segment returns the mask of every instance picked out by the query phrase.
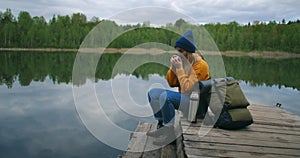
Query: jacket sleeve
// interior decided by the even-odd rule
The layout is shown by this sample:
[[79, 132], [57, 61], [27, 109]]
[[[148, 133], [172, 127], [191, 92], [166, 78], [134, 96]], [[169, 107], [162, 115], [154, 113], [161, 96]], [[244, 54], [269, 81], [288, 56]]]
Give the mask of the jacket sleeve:
[[173, 72], [172, 68], [170, 68], [167, 73], [166, 78], [167, 81], [170, 87], [178, 87], [179, 86], [179, 82], [177, 77], [175, 73]]
[[208, 64], [203, 60], [199, 60], [201, 61], [194, 65], [193, 68], [195, 72], [198, 79], [198, 81], [206, 80], [210, 79], [210, 76]]
[[180, 84], [181, 89], [181, 93], [183, 93], [189, 95], [192, 91], [196, 82], [198, 81], [197, 77], [194, 71], [191, 71], [189, 76], [187, 76], [185, 71], [183, 70], [185, 69], [177, 69], [176, 71], [178, 78], [178, 80]]
[[[171, 88], [172, 87], [179, 87], [179, 92], [183, 93], [187, 95], [190, 95], [194, 87], [196, 82], [203, 80], [208, 80], [210, 77], [209, 72], [209, 68], [207, 64], [204, 60], [200, 60], [199, 62], [194, 65], [192, 71], [191, 71], [189, 76], [188, 77], [184, 69], [180, 69], [172, 70], [172, 68], [169, 69], [166, 76], [167, 81]], [[175, 70], [176, 72], [176, 73], [174, 72]]]
[[189, 95], [192, 91], [194, 87], [196, 82], [204, 80], [208, 80], [210, 77], [209, 72], [209, 68], [207, 64], [204, 60], [200, 60], [199, 62], [194, 65], [192, 71], [191, 71], [189, 76], [187, 76], [185, 71], [182, 69], [177, 69], [176, 71], [177, 75], [180, 85], [181, 93], [183, 93]]

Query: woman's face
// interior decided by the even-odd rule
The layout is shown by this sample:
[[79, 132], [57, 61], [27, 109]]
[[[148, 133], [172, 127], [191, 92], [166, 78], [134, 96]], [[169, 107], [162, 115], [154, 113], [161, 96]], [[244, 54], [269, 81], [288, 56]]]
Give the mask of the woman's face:
[[178, 47], [176, 47], [176, 50], [182, 55], [186, 58], [188, 58], [188, 54], [186, 50], [185, 52], [185, 50]]

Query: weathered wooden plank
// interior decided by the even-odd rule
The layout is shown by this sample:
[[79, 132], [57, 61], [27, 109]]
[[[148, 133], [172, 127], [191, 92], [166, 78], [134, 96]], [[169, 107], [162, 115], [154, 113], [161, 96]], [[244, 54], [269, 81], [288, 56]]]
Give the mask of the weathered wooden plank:
[[146, 133], [150, 128], [151, 124], [141, 124], [139, 127], [138, 125], [139, 129], [135, 131], [137, 132], [133, 132], [135, 133], [133, 134], [131, 144], [130, 142], [127, 150], [129, 151], [138, 152], [144, 151], [144, 147], [146, 143], [145, 131]]
[[229, 144], [236, 145], [244, 145], [260, 147], [272, 147], [279, 148], [292, 149], [296, 149], [300, 150], [300, 142], [296, 142], [276, 141], [277, 139], [273, 138], [275, 139], [269, 141], [252, 139], [251, 138], [245, 139], [241, 138], [223, 137], [199, 137], [195, 135], [185, 135], [184, 138], [185, 141], [194, 141], [205, 142], [210, 143], [208, 142], [215, 143]]
[[177, 150], [176, 148], [177, 156], [177, 158], [186, 158], [186, 157], [185, 153], [183, 149], [184, 149], [183, 138], [182, 134], [181, 136], [178, 137], [176, 141]]
[[250, 111], [251, 113], [252, 111], [252, 115], [257, 115], [259, 117], [267, 117], [271, 119], [271, 118], [276, 119], [282, 119], [289, 118], [297, 120], [300, 120], [300, 119], [297, 115], [285, 112], [285, 111], [276, 112], [262, 111], [262, 109], [258, 110], [249, 109]]
[[251, 110], [255, 110], [259, 111], [266, 110], [272, 112], [283, 112], [289, 114], [287, 113], [292, 113], [287, 111], [283, 108], [280, 108], [275, 106], [269, 105], [262, 105], [254, 104], [250, 104], [247, 108]]
[[252, 113], [253, 114], [258, 116], [259, 117], [267, 117], [276, 119], [282, 119], [287, 118], [294, 119], [299, 121], [300, 119], [300, 117], [296, 115], [293, 113], [289, 112], [284, 109], [276, 107], [268, 106], [249, 106], [248, 108]]
[[[269, 133], [282, 134], [291, 135], [300, 136], [300, 131], [297, 129], [300, 129], [300, 128], [292, 127], [281, 127], [269, 125], [261, 125], [260, 123], [258, 127], [258, 124], [252, 124], [252, 125], [246, 128], [242, 129], [239, 130], [242, 131], [259, 132], [265, 133]], [[182, 127], [184, 130], [188, 129], [192, 129], [194, 128], [196, 130], [200, 130], [200, 126], [187, 126], [183, 124]], [[264, 127], [265, 126], [267, 127]]]
[[[254, 157], [281, 157], [285, 158], [296, 157], [300, 157], [300, 117], [288, 112], [281, 108], [269, 106], [252, 105], [248, 107], [249, 108], [255, 123], [246, 128], [238, 130], [226, 130], [215, 128], [210, 129], [209, 133], [204, 137], [199, 137], [198, 134], [201, 125], [203, 129], [208, 129], [202, 126], [202, 120], [198, 120], [197, 124], [192, 124], [185, 119], [179, 121], [180, 113], [176, 113], [175, 124], [178, 132], [176, 133], [179, 137], [182, 131], [183, 141], [177, 142], [177, 146], [168, 145], [162, 148], [156, 147], [153, 144], [154, 138], [144, 136], [146, 133], [136, 132], [132, 135], [132, 139], [139, 142], [129, 145], [129, 149], [135, 146], [140, 146], [135, 148], [138, 150], [142, 149], [145, 152], [137, 153], [130, 153], [125, 156], [130, 157], [182, 157], [185, 155], [188, 157]], [[157, 126], [148, 124], [146, 128], [139, 128], [135, 131], [143, 131], [154, 130]], [[183, 144], [179, 146], [184, 146], [184, 151], [178, 153], [178, 144]], [[141, 142], [145, 141], [145, 137], [147, 142], [143, 146]], [[143, 134], [143, 139], [141, 134], [140, 136], [138, 133]]]
[[198, 120], [197, 124], [192, 124], [184, 120], [180, 121], [182, 126], [186, 157], [260, 157], [284, 157], [288, 158], [293, 157], [300, 157], [300, 117], [288, 112], [283, 109], [269, 106], [252, 105], [248, 107], [254, 119], [254, 124], [253, 124], [246, 128], [238, 130], [224, 130], [216, 128], [212, 128], [208, 134], [204, 137], [199, 137], [198, 133], [202, 124], [202, 120]]
[[[169, 144], [162, 148], [161, 151], [161, 158], [175, 158], [180, 156], [178, 155], [177, 157], [177, 143], [175, 144]], [[176, 111], [176, 114], [174, 120], [175, 118], [174, 122], [175, 130], [175, 134], [177, 138], [181, 136], [182, 130], [181, 132], [180, 117], [179, 111]], [[178, 149], [181, 150], [183, 149]]]
[[299, 116], [298, 116], [291, 112], [285, 110], [285, 109], [272, 106], [260, 105], [254, 105], [256, 104], [248, 106], [248, 108], [249, 110], [254, 112], [255, 113], [259, 114], [259, 116], [265, 116], [267, 115], [272, 116], [283, 117], [287, 117], [299, 120], [300, 119]]
[[[256, 129], [260, 129], [271, 130], [278, 131], [282, 130], [283, 131], [287, 131], [282, 133], [288, 133], [289, 133], [289, 132], [294, 134], [298, 134], [300, 132], [300, 128], [296, 127], [289, 127], [281, 126], [267, 125], [257, 124], [255, 123], [253, 124], [247, 128], [255, 130]], [[283, 132], [279, 132], [281, 133]]]
[[[289, 142], [299, 143], [300, 141], [300, 137], [297, 135], [289, 135], [272, 133], [268, 133], [253, 131], [240, 130], [236, 131], [225, 130], [219, 129], [214, 129], [216, 128], [212, 129], [211, 130], [205, 137], [226, 137], [234, 139], [235, 138], [239, 138], [245, 140], [251, 140], [256, 139], [254, 140], [269, 141], [276, 141], [288, 143]], [[194, 135], [198, 136], [198, 133], [200, 128], [190, 127], [188, 129], [183, 131], [183, 135]]]
[[275, 120], [271, 121], [270, 119], [268, 123], [268, 120], [261, 119], [255, 118], [254, 117], [254, 121], [256, 124], [269, 125], [278, 126], [289, 127], [293, 127], [300, 128], [300, 124], [298, 122], [294, 122], [293, 124], [293, 120], [290, 120], [290, 122], [278, 121], [273, 121]]
[[259, 114], [256, 112], [252, 112], [252, 116], [255, 118], [257, 118], [263, 120], [270, 120], [268, 121], [272, 120], [272, 122], [274, 121], [278, 122], [277, 121], [287, 122], [288, 123], [293, 123], [298, 125], [300, 124], [300, 120], [294, 117], [284, 116], [269, 115], [265, 114], [265, 116], [263, 113]]
[[[280, 111], [280, 115], [279, 113], [278, 116], [279, 118], [275, 118], [277, 117], [277, 114], [272, 113], [269, 115], [274, 115], [272, 119], [267, 116], [269, 112], [266, 112], [266, 110], [271, 109], [275, 109], [275, 107], [265, 106], [260, 106], [256, 105], [255, 107], [260, 107], [257, 109], [263, 110], [261, 111], [252, 111], [250, 110], [254, 120], [255, 124], [261, 125], [265, 125], [277, 127], [289, 127], [293, 128], [297, 130], [299, 129], [300, 131], [300, 117], [293, 114], [284, 115], [287, 113], [285, 110], [279, 108], [277, 111]], [[201, 126], [201, 120], [200, 123], [194, 124], [190, 124], [193, 126]], [[182, 121], [183, 125], [188, 125], [183, 123], [187, 123], [187, 121]], [[260, 112], [260, 114], [256, 114], [259, 112]], [[254, 125], [254, 124], [250, 126], [250, 127]]]
[[249, 152], [230, 151], [226, 150], [205, 149], [186, 148], [187, 157], [189, 158], [193, 158], [212, 157], [221, 157], [246, 158], [262, 157], [267, 158], [272, 158], [276, 157], [285, 158], [294, 158], [295, 156], [284, 155], [272, 154], [256, 153], [255, 151]]
[[213, 143], [200, 142], [188, 141], [184, 141], [185, 145], [185, 150], [187, 150], [189, 148], [200, 149], [201, 152], [201, 149], [210, 149], [218, 151], [219, 150], [233, 151], [244, 152], [252, 153], [252, 152], [264, 154], [285, 155], [288, 156], [295, 156], [299, 157], [300, 155], [300, 150], [292, 149], [273, 148], [267, 147], [261, 147], [244, 145], [240, 146], [242, 145], [223, 144]]
[[[291, 135], [300, 136], [300, 128], [292, 127], [281, 126], [267, 125], [258, 124], [254, 123], [246, 128], [241, 129], [238, 131], [247, 131], [254, 132], [271, 133], [280, 134]], [[182, 126], [184, 130], [189, 129], [193, 129], [198, 130], [200, 129], [200, 125], [195, 126], [193, 125], [184, 124], [184, 122], [182, 122]]]
[[124, 156], [121, 157], [126, 158], [140, 158], [143, 154], [144, 149], [147, 139], [146, 135], [145, 137], [145, 132], [146, 132], [150, 129], [151, 125], [152, 124], [139, 123], [136, 130], [132, 135], [131, 137], [131, 141], [130, 141], [126, 152]]
[[[152, 137], [147, 137], [147, 142], [145, 146], [144, 152], [142, 156], [144, 158], [149, 158], [151, 157], [156, 158], [160, 158], [161, 156], [161, 147], [157, 146], [156, 147], [153, 143], [153, 141], [156, 139]], [[156, 124], [152, 124], [150, 130], [151, 131], [155, 130], [157, 127], [157, 125]]]
[[[188, 158], [218, 158], [216, 157], [211, 156], [207, 156], [201, 155], [202, 156], [193, 155], [187, 155]], [[220, 157], [221, 157], [221, 156], [220, 155]]]
[[161, 158], [175, 158], [177, 157], [176, 150], [176, 146], [171, 144], [170, 144], [166, 146], [161, 149]]
[[[270, 125], [265, 125], [270, 128], [264, 128], [264, 125], [256, 126], [258, 124], [253, 124], [244, 128], [236, 130], [228, 130], [217, 128], [213, 128], [210, 126], [205, 126], [193, 125], [185, 124], [183, 121], [181, 124], [183, 129], [185, 129], [184, 132], [186, 129], [190, 129], [199, 130], [201, 128], [206, 129], [210, 129], [214, 131], [215, 130], [219, 132], [239, 133], [240, 132], [257, 132], [256, 129], [266, 130], [263, 132], [270, 133], [282, 133], [284, 129], [285, 130], [292, 130], [292, 132], [287, 132], [285, 133], [289, 133], [293, 135], [298, 133], [300, 131], [296, 130], [293, 130], [296, 128], [292, 127], [287, 127], [279, 128], [279, 126], [275, 126], [278, 128], [271, 128], [274, 126]], [[269, 132], [272, 131], [274, 132]], [[279, 132], [276, 132], [277, 131]]]

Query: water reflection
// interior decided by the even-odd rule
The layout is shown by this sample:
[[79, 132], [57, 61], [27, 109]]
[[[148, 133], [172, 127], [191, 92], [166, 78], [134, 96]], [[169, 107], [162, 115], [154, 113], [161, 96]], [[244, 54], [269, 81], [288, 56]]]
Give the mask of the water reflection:
[[90, 134], [80, 120], [75, 109], [72, 93], [72, 89], [71, 84], [53, 84], [52, 80], [48, 77], [46, 77], [43, 82], [38, 82], [32, 81], [30, 86], [21, 86], [19, 82], [15, 82], [13, 87], [9, 89], [9, 90], [2, 86], [0, 88], [0, 141], [0, 157], [70, 157], [114, 157], [122, 152], [106, 145], [99, 141]]
[[[19, 52], [1, 52], [0, 55], [0, 135], [0, 157], [114, 157], [122, 152], [106, 145], [99, 141], [88, 131], [79, 118], [75, 108], [72, 93], [72, 69], [76, 53], [71, 53], [61, 52], [57, 53]], [[168, 88], [164, 76], [168, 68], [161, 65], [151, 63], [143, 65], [135, 70], [132, 74], [128, 73], [118, 74], [112, 77], [112, 71], [115, 63], [121, 56], [121, 54], [107, 54], [102, 56], [98, 65], [96, 73], [96, 81], [95, 85], [97, 98], [108, 98], [101, 101], [106, 114], [113, 121], [115, 125], [130, 131], [134, 130], [135, 126], [138, 121], [153, 121], [152, 117], [138, 117], [129, 112], [136, 110], [132, 103], [135, 103], [142, 108], [145, 107], [145, 111], [136, 111], [147, 115], [151, 113], [147, 109], [147, 100], [145, 96], [148, 89], [158, 86]], [[299, 77], [300, 71], [297, 67], [300, 63], [300, 59], [260, 59], [245, 57], [223, 57], [226, 68], [227, 75], [238, 79], [245, 94], [251, 103], [274, 105], [278, 102], [282, 104], [284, 108], [300, 116], [299, 105], [299, 94], [300, 84]], [[103, 93], [103, 89], [109, 88], [112, 82], [119, 87], [118, 101], [122, 103], [125, 110], [118, 106], [111, 96], [107, 93]], [[168, 54], [154, 56], [146, 56], [154, 59], [152, 60], [169, 60]], [[86, 85], [89, 81], [89, 75], [78, 83], [73, 83], [79, 86]], [[124, 90], [131, 94], [131, 102], [126, 102], [126, 98], [122, 98]], [[133, 55], [130, 59], [136, 60], [146, 57], [142, 55]], [[128, 142], [129, 136], [125, 138], [115, 140], [125, 144]], [[129, 80], [129, 89], [121, 85], [124, 80]], [[110, 133], [109, 128], [105, 133]], [[91, 61], [93, 56], [91, 53]]]
[[296, 89], [290, 87], [280, 86], [279, 85], [267, 86], [266, 84], [258, 85], [254, 87], [249, 83], [244, 82], [246, 81], [240, 81], [240, 86], [241, 84], [242, 89], [250, 103], [275, 106], [277, 102], [278, 103], [281, 103], [283, 108], [290, 112], [291, 112], [300, 116], [300, 112], [299, 105], [300, 100], [299, 95], [300, 97], [300, 92]]
[[[63, 52], [13, 52], [0, 52], [0, 61], [1, 65], [0, 70], [0, 85], [6, 85], [9, 89], [17, 79], [22, 86], [29, 86], [32, 81], [39, 81], [43, 82], [48, 75], [51, 81], [54, 83], [70, 83], [72, 79], [72, 74], [73, 64], [77, 53]], [[300, 59], [296, 58], [290, 59], [268, 59], [244, 57], [224, 57], [223, 58], [226, 69], [227, 76], [232, 76], [240, 80], [244, 80], [254, 86], [266, 84], [268, 86], [276, 85], [290, 87], [300, 90], [300, 83], [299, 79], [300, 69], [296, 68], [300, 65]], [[82, 72], [84, 77], [80, 83], [72, 83], [78, 85], [83, 85], [89, 77], [98, 80], [109, 80], [114, 77], [112, 73], [114, 66], [122, 54], [118, 53], [114, 54], [106, 54], [102, 55], [97, 67], [95, 76], [84, 75], [85, 72]], [[137, 77], [140, 77], [145, 80], [148, 80], [149, 74], [159, 74], [160, 76], [164, 76], [168, 69], [168, 68], [159, 64], [151, 63], [142, 65], [131, 74]], [[170, 54], [152, 55], [128, 55], [129, 57], [128, 64], [144, 58], [163, 63], [168, 63]], [[94, 57], [92, 53], [90, 56], [90, 61], [86, 61], [85, 64], [90, 64]], [[123, 72], [127, 75], [131, 73]]]

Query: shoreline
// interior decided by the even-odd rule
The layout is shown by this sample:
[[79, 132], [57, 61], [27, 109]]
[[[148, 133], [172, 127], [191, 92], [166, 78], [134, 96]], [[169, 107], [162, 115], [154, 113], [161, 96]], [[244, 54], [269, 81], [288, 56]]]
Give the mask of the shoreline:
[[[156, 48], [147, 49], [141, 48], [88, 48], [82, 48], [78, 49], [72, 48], [0, 48], [0, 52], [7, 51], [11, 51], [16, 52], [21, 51], [48, 52], [72, 52], [93, 53], [97, 52], [112, 53], [117, 53], [136, 54], [162, 54], [166, 52], [167, 51], [163, 50]], [[247, 56], [257, 58], [300, 58], [300, 54], [284, 52], [277, 51], [271, 52], [273, 51], [254, 51], [250, 52], [234, 51], [212, 52], [214, 51], [200, 51], [202, 55], [221, 55], [219, 54], [226, 56], [238, 57]], [[176, 51], [168, 51], [170, 53], [176, 53]]]

